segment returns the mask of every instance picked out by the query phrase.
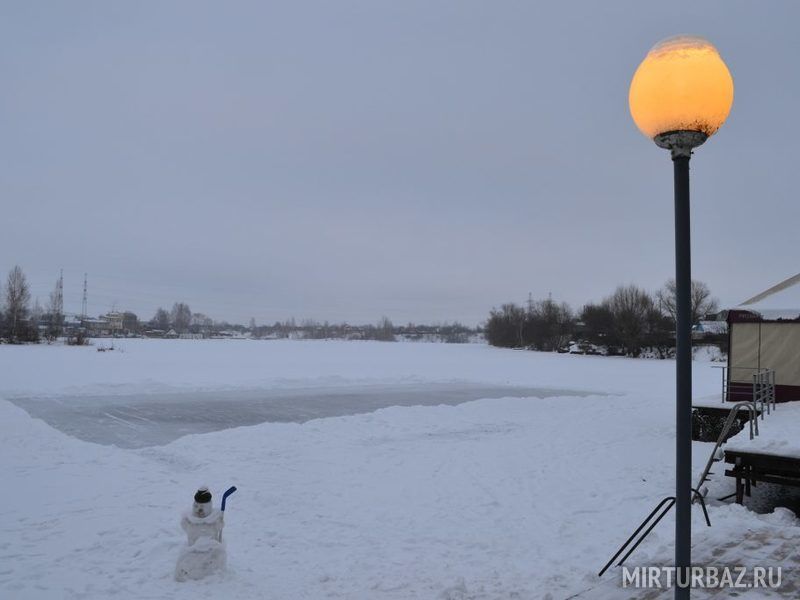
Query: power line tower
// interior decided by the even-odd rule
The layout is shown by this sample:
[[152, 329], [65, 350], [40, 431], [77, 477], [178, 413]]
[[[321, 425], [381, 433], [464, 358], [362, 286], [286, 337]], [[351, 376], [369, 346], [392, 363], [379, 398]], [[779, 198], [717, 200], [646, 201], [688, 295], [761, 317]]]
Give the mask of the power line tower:
[[63, 269], [61, 269], [59, 278], [57, 282], [53, 297], [53, 304], [52, 308], [53, 312], [57, 315], [63, 315]]
[[88, 276], [85, 272], [83, 290], [82, 306], [81, 317], [82, 321], [87, 319], [88, 305]]

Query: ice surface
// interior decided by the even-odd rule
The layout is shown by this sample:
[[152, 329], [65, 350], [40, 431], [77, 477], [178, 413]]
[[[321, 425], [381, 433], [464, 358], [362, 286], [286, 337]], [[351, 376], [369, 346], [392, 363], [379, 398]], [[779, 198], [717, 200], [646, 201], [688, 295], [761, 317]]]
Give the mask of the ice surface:
[[90, 395], [31, 398], [16, 397], [11, 400], [33, 416], [70, 435], [86, 441], [126, 448], [138, 448], [166, 444], [187, 434], [204, 433], [242, 426], [270, 422], [288, 422], [301, 423], [314, 419], [367, 413], [390, 406], [408, 406], [455, 405], [479, 399], [494, 399], [506, 397], [545, 398], [556, 396], [586, 396], [586, 392], [558, 389], [489, 385], [474, 383], [431, 383], [423, 384], [368, 385], [280, 389], [264, 389], [109, 395]]

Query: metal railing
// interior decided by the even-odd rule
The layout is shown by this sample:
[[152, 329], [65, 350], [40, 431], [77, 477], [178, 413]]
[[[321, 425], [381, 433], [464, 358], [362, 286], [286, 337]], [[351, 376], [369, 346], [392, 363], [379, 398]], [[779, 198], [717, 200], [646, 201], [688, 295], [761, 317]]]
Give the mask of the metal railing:
[[[697, 485], [697, 489], [704, 492], [698, 496], [702, 499], [707, 493], [708, 489], [702, 487], [708, 479], [712, 465], [722, 459], [718, 455], [720, 448], [726, 441], [731, 428], [737, 422], [739, 410], [746, 409], [748, 413], [749, 434], [751, 441], [759, 432], [758, 419], [759, 413], [762, 420], [776, 408], [776, 396], [775, 392], [776, 374], [775, 369], [763, 368], [733, 367], [715, 367], [722, 369], [722, 402], [744, 397], [749, 399], [737, 402], [731, 408]], [[734, 370], [745, 371], [751, 381], [731, 381], [731, 374]], [[738, 379], [746, 378], [739, 374]]]
[[[775, 409], [775, 371], [771, 369], [718, 366], [722, 371], [722, 401], [727, 402], [743, 396], [748, 399], [739, 401], [732, 405], [697, 485], [693, 490], [692, 503], [699, 501], [702, 507], [707, 525], [711, 525], [705, 502], [708, 490], [702, 486], [707, 480], [714, 462], [718, 462], [721, 458], [717, 456], [721, 446], [726, 442], [733, 424], [738, 422], [738, 415], [741, 410], [746, 410], [748, 414], [749, 436], [751, 440], [759, 434], [758, 415], [762, 417]], [[628, 549], [616, 565], [620, 567], [631, 554], [672, 508], [675, 503], [675, 496], [668, 496], [661, 500], [653, 510], [622, 545], [601, 570], [599, 576], [603, 575], [620, 555]], [[744, 370], [749, 372], [751, 381], [730, 381], [730, 372], [734, 370]]]
[[[597, 576], [602, 576], [620, 555], [623, 551], [628, 550], [625, 554], [619, 561], [616, 566], [621, 566], [625, 561], [672, 508], [676, 500], [674, 496], [669, 496], [662, 499], [631, 535], [622, 545], [599, 572]], [[693, 488], [694, 498], [699, 498], [706, 522], [710, 528], [711, 524], [707, 509], [703, 498], [697, 490]], [[636, 537], [649, 523], [649, 527], [639, 537], [633, 545], [630, 544]]]
[[732, 406], [704, 469], [699, 479], [696, 489], [701, 491], [694, 496], [693, 501], [697, 501], [698, 497], [702, 500], [707, 493], [707, 489], [704, 490], [703, 485], [707, 480], [709, 474], [714, 462], [720, 460], [717, 456], [719, 448], [726, 442], [729, 431], [733, 425], [737, 420], [739, 411], [745, 408], [748, 412], [749, 434], [751, 441], [758, 433], [758, 412], [754, 402], [740, 402]]
[[739, 367], [713, 366], [721, 371], [721, 402], [751, 401], [757, 404], [761, 404], [761, 408], [766, 409], [767, 415], [775, 406], [776, 401], [775, 394], [776, 373], [774, 369], [754, 367]]
[[761, 406], [761, 418], [764, 419], [764, 409], [766, 406], [766, 414], [770, 414], [770, 412], [776, 408], [775, 381], [775, 371], [771, 369], [761, 369], [752, 375], [752, 394], [754, 404]]

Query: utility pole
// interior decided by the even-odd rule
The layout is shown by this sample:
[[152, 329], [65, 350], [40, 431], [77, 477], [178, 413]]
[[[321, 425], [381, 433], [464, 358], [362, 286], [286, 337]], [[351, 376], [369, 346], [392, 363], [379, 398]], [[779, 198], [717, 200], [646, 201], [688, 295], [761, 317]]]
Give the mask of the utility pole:
[[81, 320], [82, 322], [87, 319], [88, 305], [88, 276], [85, 272], [84, 278], [83, 293], [82, 303]]
[[48, 334], [55, 338], [63, 333], [64, 320], [63, 301], [63, 269], [61, 269], [59, 278], [57, 282], [51, 305], [51, 309], [49, 330]]

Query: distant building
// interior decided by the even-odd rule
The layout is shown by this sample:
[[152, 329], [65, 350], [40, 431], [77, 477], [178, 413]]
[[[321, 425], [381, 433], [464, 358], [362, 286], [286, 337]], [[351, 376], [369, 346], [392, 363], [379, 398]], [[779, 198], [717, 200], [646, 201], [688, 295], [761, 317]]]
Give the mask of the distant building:
[[179, 339], [189, 339], [193, 340], [204, 339], [204, 334], [200, 333], [182, 333], [178, 335]]
[[114, 311], [100, 317], [100, 319], [105, 321], [108, 329], [112, 332], [118, 332], [123, 330], [124, 313]]
[[112, 333], [108, 323], [105, 319], [86, 318], [81, 320], [81, 326], [88, 336], [97, 337], [104, 336], [108, 336]]
[[726, 321], [702, 320], [692, 327], [692, 337], [695, 339], [700, 339], [717, 336], [725, 336], [728, 332], [728, 325]]

